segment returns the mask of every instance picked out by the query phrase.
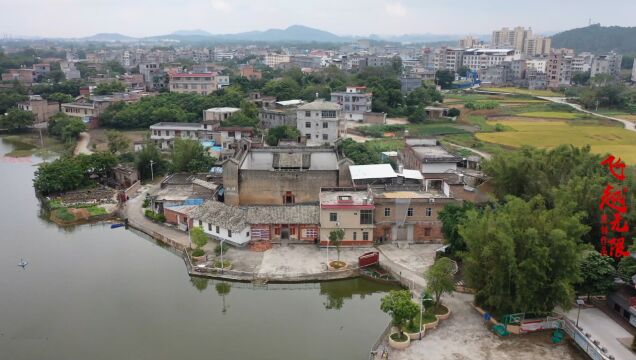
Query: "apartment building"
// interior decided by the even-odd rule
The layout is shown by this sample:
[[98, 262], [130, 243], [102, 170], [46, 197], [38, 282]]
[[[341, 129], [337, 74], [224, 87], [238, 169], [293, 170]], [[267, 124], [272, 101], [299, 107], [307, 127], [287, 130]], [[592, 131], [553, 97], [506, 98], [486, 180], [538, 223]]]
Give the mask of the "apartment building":
[[272, 68], [276, 68], [279, 64], [284, 63], [289, 63], [290, 61], [290, 56], [285, 54], [282, 54], [270, 53], [265, 56], [265, 63], [268, 67]]
[[322, 188], [320, 194], [320, 245], [328, 245], [331, 231], [339, 229], [344, 230], [344, 236], [341, 245], [346, 246], [372, 246], [374, 237], [373, 232], [375, 227], [373, 217], [375, 208], [372, 196], [365, 190], [357, 190], [354, 188]]
[[491, 43], [492, 48], [511, 48], [519, 52], [524, 52], [524, 48], [527, 39], [532, 38], [532, 29], [526, 29], [523, 27], [515, 27], [514, 29], [510, 29], [505, 27], [500, 30], [496, 30], [492, 32]]
[[539, 36], [535, 36], [526, 39], [524, 47], [523, 52], [526, 56], [532, 57], [537, 56], [545, 56], [549, 55], [551, 47], [551, 38], [547, 37]]
[[201, 124], [195, 123], [159, 122], [161, 123], [154, 124], [150, 126], [151, 135], [151, 139], [161, 150], [167, 150], [171, 148], [177, 138], [194, 140], [198, 140], [198, 133], [201, 128]]
[[50, 102], [44, 99], [38, 95], [30, 95], [28, 101], [18, 102], [17, 106], [20, 110], [32, 112], [35, 116], [35, 123], [43, 123], [48, 122], [49, 118], [60, 111], [60, 106], [58, 102]]
[[572, 62], [574, 55], [574, 51], [570, 49], [552, 49], [550, 56], [548, 59], [547, 68], [548, 82], [547, 84], [548, 88], [555, 89], [564, 86], [568, 86], [571, 84], [572, 70]]
[[463, 159], [450, 153], [440, 146], [438, 146], [435, 139], [417, 138], [407, 138], [405, 141], [405, 147], [402, 154], [402, 161], [405, 167], [411, 169], [416, 169], [425, 174], [431, 174], [444, 173], [456, 170], [458, 163]]
[[482, 47], [484, 42], [480, 40], [472, 37], [473, 36], [467, 36], [458, 41], [458, 47], [467, 49], [472, 48]]
[[474, 71], [477, 71], [489, 68], [494, 66], [499, 65], [505, 61], [511, 61], [517, 57], [514, 49], [468, 49], [464, 51], [462, 56], [461, 65], [465, 66]]
[[547, 67], [548, 59], [546, 58], [537, 58], [533, 59], [527, 59], [526, 62], [526, 66], [528, 70], [533, 70], [538, 72], [545, 73], [547, 72]]
[[291, 55], [289, 62], [301, 68], [307, 68], [316, 69], [321, 68], [322, 64], [322, 59], [320, 56], [302, 55]]
[[590, 76], [593, 77], [600, 74], [607, 74], [616, 77], [620, 76], [622, 57], [623, 56], [614, 52], [610, 52], [609, 54], [597, 56], [593, 59], [591, 67], [591, 71]]
[[18, 69], [10, 69], [5, 72], [1, 76], [2, 81], [17, 81], [25, 85], [29, 85], [37, 81], [37, 76], [35, 72], [32, 68], [22, 68]]
[[66, 79], [68, 80], [77, 79], [81, 79], [81, 75], [80, 71], [76, 68], [75, 63], [76, 62], [62, 61], [60, 64], [61, 70], [64, 74]]
[[366, 65], [369, 67], [385, 67], [390, 66], [393, 62], [394, 57], [385, 55], [380, 56], [376, 55], [371, 55], [373, 56], [368, 56], [366, 60]]
[[153, 63], [145, 63], [139, 64], [139, 72], [143, 77], [145, 85], [146, 90], [150, 91], [155, 90], [161, 90], [167, 86], [166, 75], [165, 71], [161, 68], [159, 63]]
[[594, 55], [588, 52], [584, 52], [579, 54], [572, 59], [572, 73], [583, 72], [587, 72], [591, 71], [592, 63], [594, 59]]
[[295, 99], [297, 100], [290, 100], [274, 102], [272, 106], [263, 107], [259, 112], [259, 117], [262, 128], [269, 129], [281, 126], [287, 126], [296, 127], [297, 123], [297, 113], [298, 107], [304, 104], [304, 101]]
[[220, 126], [221, 122], [226, 120], [230, 118], [234, 114], [239, 112], [240, 110], [239, 108], [229, 107], [218, 107], [214, 108], [211, 108], [203, 111], [203, 124], [206, 125], [205, 128], [215, 129]]
[[316, 100], [312, 102], [298, 107], [297, 112], [297, 128], [303, 136], [305, 136], [308, 144], [322, 144], [326, 143], [333, 144], [340, 136], [340, 114], [341, 108], [338, 104], [321, 100]]
[[343, 115], [346, 120], [351, 120], [362, 121], [364, 113], [372, 111], [372, 93], [368, 92], [366, 86], [348, 86], [344, 92], [331, 92], [331, 102], [341, 105]]
[[220, 75], [217, 73], [174, 73], [170, 75], [170, 85], [169, 83], [170, 92], [183, 93], [196, 93], [202, 95], [207, 95], [216, 91], [228, 85], [229, 85], [229, 77]]
[[443, 47], [435, 50], [434, 59], [434, 71], [443, 70], [449, 70], [455, 72], [461, 67], [463, 57], [464, 49], [455, 49]]

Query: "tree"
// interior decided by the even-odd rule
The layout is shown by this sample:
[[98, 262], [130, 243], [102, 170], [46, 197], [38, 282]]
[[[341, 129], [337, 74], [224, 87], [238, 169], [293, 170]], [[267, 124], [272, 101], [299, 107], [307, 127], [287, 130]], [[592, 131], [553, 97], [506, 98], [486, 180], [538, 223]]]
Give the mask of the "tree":
[[[633, 276], [636, 275], [636, 259], [630, 256], [621, 258], [618, 264], [617, 270], [618, 274], [622, 279], [626, 281], [630, 281]], [[629, 248], [629, 253], [636, 253], [636, 243], [633, 243]]]
[[340, 261], [340, 247], [345, 234], [344, 230], [342, 229], [333, 229], [329, 234], [329, 244], [335, 246], [337, 251], [338, 261]]
[[450, 108], [448, 112], [448, 116], [451, 117], [456, 117], [460, 116], [461, 113], [459, 109], [455, 108]]
[[271, 128], [268, 132], [266, 139], [266, 143], [270, 146], [277, 146], [280, 140], [297, 140], [301, 135], [299, 130], [295, 127], [283, 125], [278, 127]]
[[203, 229], [200, 227], [195, 226], [190, 229], [190, 237], [193, 243], [195, 244], [196, 248], [201, 248], [207, 244], [208, 240], [208, 238]]
[[449, 70], [438, 70], [436, 73], [436, 81], [439, 86], [443, 89], [448, 89], [452, 87], [452, 83], [453, 83], [455, 79], [455, 75], [453, 71]]
[[442, 232], [446, 243], [450, 245], [450, 253], [458, 253], [466, 250], [466, 245], [463, 239], [459, 233], [459, 227], [467, 217], [467, 212], [474, 209], [473, 203], [469, 202], [463, 202], [461, 206], [451, 203], [446, 205], [438, 214], [438, 218], [442, 223]]
[[17, 102], [24, 101], [29, 98], [15, 89], [11, 89], [9, 90], [0, 90], [0, 115], [5, 114], [10, 108], [15, 107]]
[[45, 76], [45, 80], [49, 80], [54, 83], [62, 82], [66, 79], [65, 76], [64, 72], [60, 70], [52, 70]]
[[60, 158], [50, 163], [43, 163], [35, 173], [34, 183], [34, 187], [39, 194], [46, 195], [79, 189], [87, 186], [91, 184], [91, 176], [105, 177], [118, 162], [115, 156], [109, 153], [99, 152], [89, 155], [81, 155], [71, 158]]
[[288, 77], [283, 79], [275, 80], [271, 80], [266, 83], [263, 89], [264, 94], [276, 97], [277, 101], [296, 99], [301, 90], [300, 85], [293, 79]]
[[588, 85], [590, 80], [590, 72], [588, 71], [586, 72], [575, 72], [572, 76], [572, 82], [576, 85]]
[[411, 299], [411, 293], [407, 290], [391, 290], [388, 294], [381, 299], [381, 305], [380, 307], [382, 311], [389, 314], [392, 318], [393, 324], [398, 327], [400, 336], [403, 336], [403, 328], [406, 324], [409, 321], [416, 315], [420, 309]]
[[599, 253], [593, 250], [587, 252], [580, 265], [581, 280], [577, 285], [577, 289], [579, 292], [587, 295], [589, 300], [592, 295], [606, 295], [613, 289], [614, 285], [615, 269], [613, 264], [614, 262], [612, 258], [607, 256], [603, 256]]
[[86, 126], [80, 118], [72, 117], [62, 113], [58, 113], [50, 118], [48, 126], [49, 134], [65, 142], [70, 142], [76, 139], [80, 133], [86, 130]]
[[426, 121], [427, 117], [425, 108], [421, 105], [420, 105], [418, 106], [417, 106], [416, 110], [408, 116], [408, 121], [412, 123], [422, 123]]
[[460, 226], [459, 233], [466, 242], [468, 251], [463, 260], [469, 286], [476, 289], [475, 303], [493, 312], [503, 314], [523, 312], [539, 315], [548, 314], [557, 306], [569, 309], [574, 293], [574, 285], [579, 279], [579, 260], [578, 243], [589, 228], [581, 223], [582, 213], [574, 211], [571, 203], [557, 203], [553, 209], [547, 209], [544, 198], [537, 196], [527, 201], [513, 197], [507, 197], [504, 202], [495, 209], [487, 208], [484, 212], [469, 211], [465, 222]]
[[124, 134], [119, 131], [113, 130], [107, 130], [106, 133], [108, 144], [109, 151], [115, 154], [120, 153], [124, 153], [129, 149], [130, 145], [130, 141]]
[[59, 103], [61, 109], [61, 104], [65, 103], [69, 103], [73, 101], [73, 97], [70, 95], [65, 93], [57, 92], [49, 95], [48, 94], [47, 100], [51, 101], [55, 101]]
[[[163, 159], [159, 150], [153, 141], [148, 139], [144, 144], [143, 148], [137, 154], [135, 162], [136, 168], [139, 172], [141, 179], [150, 179], [152, 175], [159, 175], [165, 173], [167, 169], [167, 163]], [[152, 169], [151, 166], [151, 161], [152, 163]]]
[[114, 80], [110, 82], [103, 82], [98, 84], [94, 91], [95, 96], [96, 95], [106, 95], [111, 94], [117, 92], [122, 92], [126, 90], [126, 88], [124, 84], [116, 80]]
[[5, 115], [0, 117], [0, 128], [6, 129], [10, 131], [20, 131], [32, 126], [35, 121], [35, 116], [32, 112], [26, 111], [17, 108], [13, 108]]
[[193, 173], [202, 172], [208, 172], [211, 167], [215, 164], [216, 159], [210, 156], [200, 143], [198, 141], [187, 139], [176, 139], [173, 146], [172, 167], [174, 172], [189, 172]]
[[349, 138], [340, 142], [338, 146], [341, 151], [351, 160], [357, 165], [376, 164], [381, 162], [380, 158], [379, 153], [374, 151], [370, 149], [367, 143], [359, 143]]
[[427, 282], [427, 290], [434, 294], [435, 298], [435, 305], [441, 305], [440, 300], [442, 295], [446, 293], [452, 293], [455, 287], [455, 283], [453, 275], [454, 267], [452, 261], [446, 257], [441, 257], [425, 272], [425, 278]]
[[466, 77], [469, 72], [471, 72], [471, 70], [469, 67], [465, 66], [461, 65], [457, 71], [457, 74], [462, 77]]

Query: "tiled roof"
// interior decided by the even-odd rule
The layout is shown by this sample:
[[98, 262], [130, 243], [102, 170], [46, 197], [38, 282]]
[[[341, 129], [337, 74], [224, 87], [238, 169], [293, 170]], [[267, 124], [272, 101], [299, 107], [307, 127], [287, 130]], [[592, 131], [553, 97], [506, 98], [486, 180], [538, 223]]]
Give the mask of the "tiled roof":
[[225, 205], [226, 204], [216, 201], [207, 201], [192, 213], [192, 218], [198, 220], [199, 220], [227, 229], [238, 232], [243, 230], [248, 226], [245, 220], [245, 211], [237, 207]]
[[320, 220], [320, 211], [318, 205], [282, 205], [278, 206], [251, 206], [247, 208], [247, 214], [246, 219], [249, 224], [319, 224]]

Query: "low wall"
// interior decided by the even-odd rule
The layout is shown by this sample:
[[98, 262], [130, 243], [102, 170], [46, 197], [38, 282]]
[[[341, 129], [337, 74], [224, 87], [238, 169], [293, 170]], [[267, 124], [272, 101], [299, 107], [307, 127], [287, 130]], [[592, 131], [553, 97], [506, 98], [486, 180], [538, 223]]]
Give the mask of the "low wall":
[[141, 183], [139, 180], [125, 190], [125, 194], [127, 197], [128, 198], [132, 198], [141, 188]]

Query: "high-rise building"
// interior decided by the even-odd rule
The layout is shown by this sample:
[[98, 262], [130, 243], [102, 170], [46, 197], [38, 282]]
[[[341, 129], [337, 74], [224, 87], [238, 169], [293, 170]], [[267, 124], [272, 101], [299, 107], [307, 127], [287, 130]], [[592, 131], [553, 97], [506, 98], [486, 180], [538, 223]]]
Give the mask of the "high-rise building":
[[464, 49], [455, 49], [443, 47], [436, 50], [434, 57], [434, 70], [449, 70], [455, 72], [461, 67], [463, 57]]
[[574, 51], [571, 49], [552, 49], [547, 65], [548, 82], [547, 86], [550, 88], [558, 88], [562, 86], [568, 86], [571, 84], [572, 70], [572, 62], [574, 55]]
[[526, 55], [531, 57], [536, 56], [545, 56], [549, 55], [551, 47], [551, 38], [547, 38], [542, 36], [536, 36], [525, 39], [525, 42], [523, 52]]
[[491, 41], [491, 46], [494, 48], [511, 48], [516, 50], [520, 52], [524, 52], [524, 47], [527, 39], [532, 38], [532, 30], [521, 27], [515, 27], [514, 29], [510, 29], [505, 27], [500, 30], [493, 31]]
[[480, 40], [472, 37], [473, 36], [467, 36], [464, 38], [459, 40], [457, 45], [461, 48], [475, 48], [483, 46], [483, 41]]

